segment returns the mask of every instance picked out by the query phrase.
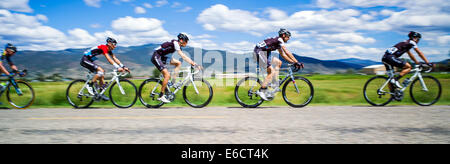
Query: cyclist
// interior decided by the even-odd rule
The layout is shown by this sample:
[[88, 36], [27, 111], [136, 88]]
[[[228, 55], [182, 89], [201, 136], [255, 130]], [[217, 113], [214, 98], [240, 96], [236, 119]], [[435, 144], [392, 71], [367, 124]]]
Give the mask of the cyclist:
[[201, 70], [201, 67], [199, 66], [192, 60], [186, 55], [182, 51], [181, 47], [185, 47], [188, 43], [189, 39], [187, 35], [183, 33], [179, 33], [177, 37], [179, 39], [166, 42], [160, 45], [159, 47], [155, 48], [155, 50], [151, 58], [151, 61], [159, 71], [163, 74], [164, 78], [162, 84], [160, 96], [157, 100], [166, 103], [170, 103], [165, 94], [165, 90], [171, 76], [169, 72], [168, 71], [166, 64], [167, 64], [167, 60], [170, 59], [170, 65], [174, 65], [175, 67], [174, 76], [175, 78], [178, 72], [181, 67], [181, 62], [175, 59], [174, 59], [170, 56], [168, 56], [168, 54], [172, 54], [176, 51], [182, 58], [184, 60], [193, 66], [198, 66]]
[[409, 39], [398, 43], [391, 48], [387, 49], [383, 57], [382, 56], [382, 61], [384, 64], [387, 70], [393, 70], [392, 66], [398, 67], [403, 69], [398, 76], [391, 80], [390, 83], [394, 85], [395, 87], [399, 88], [403, 88], [403, 87], [399, 82], [400, 79], [412, 70], [412, 66], [410, 64], [403, 60], [399, 59], [405, 52], [408, 53], [409, 57], [417, 64], [419, 64], [419, 62], [410, 51], [412, 47], [420, 57], [431, 67], [434, 65], [428, 61], [424, 55], [419, 49], [417, 45], [419, 42], [421, 38], [421, 34], [417, 32], [411, 31], [410, 31], [408, 35]]
[[[2, 61], [6, 60], [8, 63], [14, 74], [15, 73], [19, 73], [19, 71], [16, 65], [12, 62], [11, 57], [17, 52], [17, 48], [13, 45], [9, 43], [8, 42], [5, 46], [5, 49], [3, 50], [0, 62], [0, 68], [1, 72], [7, 75], [10, 75], [10, 72], [3, 66], [3, 62]], [[20, 76], [25, 76], [25, 73], [20, 73]]]
[[[291, 34], [288, 30], [281, 28], [278, 33], [279, 37], [269, 38], [260, 43], [255, 46], [253, 54], [254, 59], [259, 63], [260, 67], [267, 69], [268, 74], [262, 84], [258, 94], [263, 100], [268, 100], [267, 95], [266, 97], [267, 86], [270, 80], [274, 78], [278, 81], [278, 76], [279, 70], [282, 64], [282, 61], [276, 57], [273, 57], [271, 54], [272, 51], [277, 50], [282, 57], [287, 61], [294, 64], [298, 68], [302, 68], [304, 67], [303, 63], [297, 61], [297, 60], [290, 51], [286, 48], [285, 43], [291, 38]], [[276, 63], [274, 68], [271, 63]]]
[[[87, 89], [90, 94], [95, 95], [93, 87], [95, 86], [98, 89], [103, 89], [106, 85], [104, 81], [104, 76], [105, 72], [103, 68], [102, 68], [93, 61], [99, 59], [95, 56], [101, 55], [105, 56], [108, 62], [114, 66], [119, 72], [128, 71], [130, 70], [122, 64], [112, 52], [116, 47], [117, 43], [115, 39], [108, 37], [106, 41], [106, 45], [100, 45], [92, 48], [86, 51], [83, 56], [80, 63], [83, 67], [87, 68], [90, 72], [95, 73], [95, 75], [92, 80], [92, 81], [88, 83]], [[104, 100], [107, 101], [110, 99], [108, 97], [103, 94], [99, 96]], [[98, 79], [100, 82], [100, 86], [97, 82]]]

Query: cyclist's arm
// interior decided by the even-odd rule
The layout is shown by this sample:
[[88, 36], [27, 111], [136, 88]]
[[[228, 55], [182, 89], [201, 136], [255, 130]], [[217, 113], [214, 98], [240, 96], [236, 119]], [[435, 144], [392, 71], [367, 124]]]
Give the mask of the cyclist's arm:
[[410, 51], [407, 51], [408, 54], [411, 59], [417, 64], [419, 64], [419, 62], [415, 57]]
[[116, 64], [117, 64], [122, 67], [123, 66], [119, 59], [113, 54], [111, 54], [112, 58]]
[[197, 64], [193, 61], [182, 52], [182, 50], [177, 50], [177, 52], [182, 58], [184, 60], [190, 64], [192, 65], [196, 65]]
[[292, 60], [290, 61], [294, 61], [291, 63], [297, 63], [298, 62], [291, 52], [284, 46], [281, 46], [281, 48], [285, 54], [286, 55], [288, 55], [286, 56]]
[[6, 60], [10, 66], [10, 67], [13, 71], [18, 72], [18, 68], [17, 67], [12, 61], [10, 57], [11, 56], [6, 56]]
[[281, 57], [288, 61], [290, 63], [294, 63], [294, 61], [289, 58], [286, 54], [287, 53], [282, 52], [284, 51], [280, 49], [278, 49], [278, 51]]
[[2, 65], [4, 64], [1, 64], [3, 62], [0, 62], [0, 69], [1, 72], [7, 74], [5, 75], [9, 75], [10, 74], [7, 69]]
[[429, 64], [429, 62], [425, 56], [419, 49], [420, 48], [414, 48], [414, 49], [419, 56], [420, 57], [428, 64]]
[[104, 54], [104, 55], [109, 63], [113, 65], [115, 65], [113, 66], [117, 69], [120, 68], [118, 64], [117, 65], [109, 54]]

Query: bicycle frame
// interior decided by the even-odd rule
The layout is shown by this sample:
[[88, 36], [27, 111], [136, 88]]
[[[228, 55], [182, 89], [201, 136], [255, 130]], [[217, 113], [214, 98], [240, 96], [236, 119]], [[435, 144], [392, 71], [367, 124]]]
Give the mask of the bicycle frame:
[[[280, 86], [290, 78], [291, 78], [293, 82], [296, 89], [297, 93], [301, 93], [300, 92], [296, 83], [295, 82], [294, 74], [292, 68], [290, 68], [294, 65], [292, 64], [288, 64], [289, 67], [286, 69], [281, 69], [277, 71], [284, 70], [288, 70], [288, 74], [280, 81], [279, 82], [279, 83], [276, 88], [273, 89], [279, 89]], [[260, 68], [257, 68], [257, 78], [259, 78], [260, 70]], [[265, 79], [264, 73], [263, 75], [263, 79]], [[254, 85], [251, 89], [253, 90]], [[276, 78], [278, 78], [277, 76]]]
[[[198, 74], [201, 71], [199, 70], [193, 71], [193, 67], [191, 66], [185, 68], [187, 68], [187, 69], [180, 72], [187, 72], [188, 74], [182, 81], [180, 86], [176, 88], [175, 89], [172, 93], [171, 88], [173, 88], [173, 86], [167, 86], [168, 91], [171, 93], [176, 94], [182, 87], [186, 85], [189, 80], [193, 85], [197, 95], [198, 94], [199, 94], [197, 87], [194, 82], [194, 75]], [[159, 84], [160, 83], [157, 83], [151, 92], [152, 95], [156, 94], [160, 94], [159, 93], [155, 93], [155, 90], [158, 88]], [[159, 81], [162, 81], [163, 78], [161, 74]]]
[[[421, 72], [423, 69], [423, 68], [419, 66], [419, 67], [416, 66], [411, 72], [415, 73], [414, 74], [410, 79], [411, 82], [415, 80], [418, 77], [424, 91], [428, 91], [428, 89], [426, 86], [425, 82], [424, 82], [422, 77]], [[393, 69], [389, 70], [388, 69], [387, 73], [389, 77], [387, 81], [380, 87], [379, 92], [385, 93], [394, 94], [394, 93], [384, 91], [383, 89], [385, 88], [394, 77], [395, 74]], [[409, 83], [400, 90], [402, 92], [404, 92], [411, 83]], [[430, 72], [431, 70], [431, 69], [427, 71], [425, 72]]]
[[[12, 76], [6, 83], [5, 87], [8, 87], [10, 83], [14, 86], [15, 90], [18, 95], [22, 95], [22, 92], [15, 81], [15, 80]], [[7, 88], [3, 89], [0, 93], [0, 98], [4, 92], [4, 90], [5, 92]], [[1, 75], [0, 76], [7, 76], [3, 74]]]
[[[99, 93], [100, 95], [104, 94], [109, 87], [115, 82], [116, 82], [119, 87], [120, 90], [123, 95], [125, 95], [125, 92], [122, 87], [120, 83], [119, 84], [120, 77], [124, 76], [127, 74], [125, 73], [118, 73], [117, 70], [112, 71], [114, 72], [108, 73], [113, 75], [113, 77], [105, 88], [104, 90]], [[87, 78], [86, 82], [81, 90], [79, 91], [78, 95], [82, 95], [83, 91], [91, 80], [93, 79], [94, 75], [93, 73], [89, 73], [87, 76]], [[94, 86], [94, 90], [96, 90], [97, 92], [97, 90]], [[93, 95], [88, 95], [91, 96]]]

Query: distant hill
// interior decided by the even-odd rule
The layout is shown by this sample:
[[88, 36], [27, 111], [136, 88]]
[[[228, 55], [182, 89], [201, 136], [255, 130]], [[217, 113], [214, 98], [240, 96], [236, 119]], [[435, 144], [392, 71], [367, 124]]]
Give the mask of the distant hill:
[[355, 65], [359, 66], [356, 68], [360, 69], [367, 66], [371, 65], [375, 65], [382, 64], [381, 62], [377, 61], [368, 60], [353, 58], [347, 58], [349, 59], [345, 59], [333, 60], [335, 61], [351, 64], [357, 66]]
[[[19, 51], [12, 59], [19, 67], [19, 69], [28, 69], [31, 76], [41, 73], [48, 75], [58, 73], [65, 77], [75, 78], [84, 77], [86, 74], [86, 70], [79, 65], [84, 50], [85, 52], [88, 48], [82, 49], [69, 49], [58, 51]], [[182, 50], [193, 56], [194, 52], [201, 52], [202, 56], [198, 56], [193, 60], [199, 61], [203, 60], [203, 65], [207, 73], [217, 72], [253, 72], [256, 65], [252, 58], [252, 54], [236, 54], [223, 51], [211, 50], [206, 50], [197, 48], [187, 47]], [[154, 68], [150, 60], [151, 55], [154, 49], [160, 45], [154, 44], [146, 44], [146, 45], [127, 47], [118, 47], [114, 52], [118, 57], [127, 67], [131, 68], [133, 76], [149, 76]], [[296, 55], [297, 59], [305, 64], [305, 68], [304, 72], [313, 73], [313, 72], [327, 74], [332, 74], [338, 71], [344, 71], [350, 69], [358, 70], [363, 67], [374, 64], [379, 64], [376, 62], [368, 60], [353, 59], [355, 58], [336, 60], [321, 60], [309, 57], [304, 57]], [[108, 63], [105, 58], [100, 58], [97, 62], [109, 72], [113, 67]], [[175, 57], [182, 60], [177, 54]], [[283, 63], [287, 63], [282, 59]]]

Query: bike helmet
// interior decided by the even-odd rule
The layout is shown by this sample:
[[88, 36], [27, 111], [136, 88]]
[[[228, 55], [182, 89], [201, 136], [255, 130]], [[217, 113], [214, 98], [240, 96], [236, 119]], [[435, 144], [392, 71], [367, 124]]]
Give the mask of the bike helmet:
[[410, 39], [415, 38], [421, 38], [421, 34], [417, 32], [413, 31], [410, 31], [408, 35], [408, 36]]
[[10, 49], [14, 51], [15, 52], [17, 52], [17, 48], [13, 45], [10, 43], [8, 43], [5, 45], [5, 49]]
[[106, 41], [108, 43], [118, 44], [117, 43], [117, 41], [115, 39], [108, 37]]
[[183, 33], [179, 33], [181, 34], [177, 34], [179, 35], [177, 36], [179, 40], [182, 40], [187, 42], [188, 40], [189, 42], [189, 39], [187, 35]]
[[285, 34], [290, 37], [291, 35], [291, 34], [287, 29], [281, 28], [278, 33], [280, 37], [284, 34]]

